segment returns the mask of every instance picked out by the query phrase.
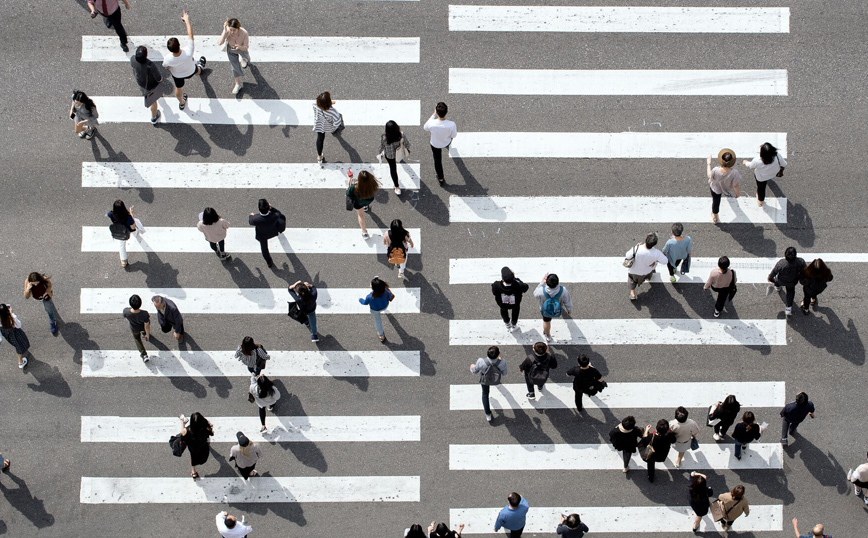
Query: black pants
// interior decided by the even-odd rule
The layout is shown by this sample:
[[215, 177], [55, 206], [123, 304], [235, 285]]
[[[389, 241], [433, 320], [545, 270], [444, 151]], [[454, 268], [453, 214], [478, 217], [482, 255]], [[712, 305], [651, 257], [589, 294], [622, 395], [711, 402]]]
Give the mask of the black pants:
[[323, 155], [324, 141], [325, 137], [325, 133], [317, 133], [316, 145], [317, 155], [319, 156]]
[[261, 423], [262, 426], [265, 426], [266, 408], [267, 407], [260, 407], [259, 410], [259, 416]]
[[245, 480], [249, 478], [251, 473], [255, 470], [255, 464], [249, 467], [245, 468], [238, 467], [236, 463], [236, 467], [240, 474]]
[[649, 482], [653, 482], [655, 478], [656, 460], [652, 458], [647, 461], [648, 476]]
[[712, 287], [711, 290], [718, 293], [717, 298], [715, 304], [715, 311], [721, 312], [723, 309], [727, 299], [730, 293], [730, 288], [720, 288]]
[[120, 40], [122, 46], [128, 44], [128, 39], [126, 31], [121, 22], [121, 9], [119, 4], [118, 9], [110, 15], [106, 15], [102, 14], [105, 19], [107, 19], [115, 30]]
[[629, 464], [631, 460], [633, 452], [624, 450], [620, 452], [622, 452], [623, 467], [625, 468], [629, 468]]
[[757, 189], [757, 198], [760, 202], [764, 201], [766, 192], [767, 181], [761, 181], [755, 180]]
[[712, 214], [718, 214], [719, 212], [722, 194], [718, 194], [711, 190], [710, 190], [713, 201], [712, 204]]
[[524, 526], [523, 527], [517, 530], [510, 530], [509, 535], [510, 538], [519, 538], [521, 537], [523, 532]]
[[[534, 392], [534, 384], [530, 376], [529, 372], [523, 372], [528, 392], [529, 393]], [[537, 386], [541, 392], [544, 387], [545, 383]]]
[[794, 300], [796, 283], [791, 285], [787, 285], [776, 283], [777, 286], [783, 286], [785, 289], [785, 307], [791, 308], [793, 304]]
[[209, 242], [210, 248], [216, 252], [218, 256], [224, 253], [225, 251], [224, 247], [225, 245], [225, 240], [222, 240], [217, 243]]
[[437, 179], [440, 181], [444, 180], [444, 173], [442, 163], [442, 150], [445, 148], [438, 148], [431, 146], [434, 161], [434, 165]]
[[386, 157], [389, 167], [391, 177], [395, 188], [399, 187], [398, 179], [397, 166], [397, 162], [395, 158], [389, 159], [391, 158]]
[[721, 436], [725, 436], [727, 431], [732, 424], [732, 421], [728, 422], [721, 421], [718, 424], [714, 426], [714, 432]]
[[261, 250], [262, 255], [269, 267], [273, 266], [273, 260], [270, 254], [268, 244], [268, 239], [260, 239], [259, 242], [260, 242]]
[[[504, 323], [510, 323], [513, 325], [517, 325], [518, 320], [520, 311], [520, 304], [514, 304], [516, 305], [505, 306], [501, 306], [500, 309], [501, 316]], [[511, 316], [509, 315], [511, 310]]]
[[584, 393], [578, 390], [576, 390], [574, 395], [575, 403], [576, 407], [578, 411], [582, 411], [583, 409], [583, 399]]
[[810, 291], [808, 287], [803, 286], [804, 300], [803, 298], [802, 306], [806, 308], [810, 306], [812, 299], [816, 299], [820, 292], [813, 293], [815, 292]]
[[684, 261], [682, 260], [676, 260], [674, 267], [671, 263], [667, 262], [667, 266], [670, 276], [675, 276], [675, 271], [678, 266]]
[[[161, 331], [164, 333], [168, 333], [172, 331], [173, 329], [172, 325], [161, 325]], [[184, 333], [183, 327], [181, 327], [176, 331], [179, 335], [183, 335]]]

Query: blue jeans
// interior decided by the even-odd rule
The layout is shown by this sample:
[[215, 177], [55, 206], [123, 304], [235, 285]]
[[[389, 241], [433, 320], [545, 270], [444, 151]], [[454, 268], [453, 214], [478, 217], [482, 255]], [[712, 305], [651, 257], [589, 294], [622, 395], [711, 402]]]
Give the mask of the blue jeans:
[[56, 321], [55, 317], [56, 311], [52, 300], [49, 298], [42, 301], [44, 309], [48, 316], [51, 330], [53, 333], [56, 328]]
[[378, 335], [384, 336], [384, 332], [382, 323], [381, 312], [376, 310], [371, 309], [370, 311], [373, 318]]
[[[736, 458], [740, 458], [742, 454], [742, 443], [736, 442], [735, 447], [735, 454]], [[744, 445], [746, 450], [749, 445], [749, 443], [748, 443]]]
[[488, 385], [481, 385], [482, 389], [482, 399], [484, 411], [486, 415], [491, 415], [491, 412], [489, 400], [490, 386]]
[[317, 334], [316, 315], [315, 311], [308, 314], [308, 327], [312, 335]]

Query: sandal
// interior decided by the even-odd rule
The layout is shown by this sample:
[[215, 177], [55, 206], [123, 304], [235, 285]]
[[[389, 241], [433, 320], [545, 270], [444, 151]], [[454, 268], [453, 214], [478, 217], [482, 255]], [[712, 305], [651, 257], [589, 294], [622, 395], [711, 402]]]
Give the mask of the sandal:
[[191, 477], [195, 480], [199, 479], [200, 477], [200, 476], [196, 471], [192, 471], [191, 473]]
[[379, 339], [381, 342], [385, 342], [386, 338], [385, 335], [378, 335]]
[[8, 459], [3, 460], [2, 469], [3, 472], [7, 472], [9, 470], [11, 463], [12, 462]]

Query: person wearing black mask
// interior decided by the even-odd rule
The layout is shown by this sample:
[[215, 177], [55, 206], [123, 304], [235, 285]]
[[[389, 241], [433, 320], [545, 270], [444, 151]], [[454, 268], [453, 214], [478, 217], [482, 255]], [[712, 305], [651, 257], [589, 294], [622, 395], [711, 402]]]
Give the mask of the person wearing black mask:
[[528, 291], [529, 286], [516, 277], [509, 267], [503, 267], [501, 271], [501, 279], [492, 283], [491, 288], [496, 302], [500, 309], [501, 316], [507, 330], [512, 332], [518, 329], [518, 320], [520, 311], [520, 307], [523, 294]]

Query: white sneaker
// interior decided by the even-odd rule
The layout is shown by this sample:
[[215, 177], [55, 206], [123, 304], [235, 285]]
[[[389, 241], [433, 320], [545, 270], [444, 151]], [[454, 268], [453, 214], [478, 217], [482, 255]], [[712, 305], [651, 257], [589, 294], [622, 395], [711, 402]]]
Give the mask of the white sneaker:
[[552, 337], [545, 335], [544, 336], [546, 342], [552, 342]]
[[231, 92], [233, 95], [238, 93], [242, 88], [242, 84], [235, 84]]
[[505, 323], [505, 327], [508, 332], [512, 332], [512, 325], [509, 323]]
[[148, 355], [142, 355], [141, 357], [144, 363], [148, 363], [150, 359]]
[[721, 440], [721, 436], [719, 434], [715, 433], [714, 435], [713, 433], [713, 438], [715, 441], [719, 441]]
[[491, 422], [493, 417], [491, 414], [486, 414], [486, 420], [489, 422]]
[[785, 315], [788, 317], [791, 317], [792, 313], [792, 307], [786, 307], [785, 311]]
[[400, 188], [395, 188], [395, 194], [397, 195], [401, 195], [402, 192]]
[[242, 68], [246, 68], [249, 64], [246, 59], [242, 56], [239, 57], [239, 62]]
[[398, 278], [404, 279], [404, 274], [402, 270], [399, 270], [398, 273]]
[[514, 332], [519, 329], [518, 325], [517, 324], [515, 325], [510, 324], [510, 332]]
[[629, 469], [628, 467], [624, 467], [622, 470], [623, 473], [628, 473]]
[[18, 364], [18, 366], [21, 370], [22, 369], [28, 364], [28, 360], [25, 356], [23, 359], [22, 357], [22, 362]]

